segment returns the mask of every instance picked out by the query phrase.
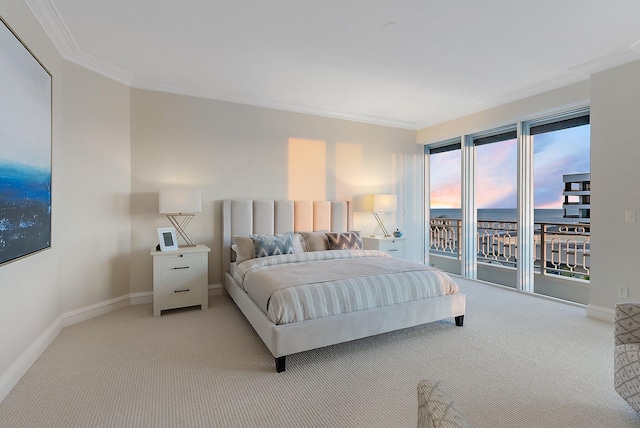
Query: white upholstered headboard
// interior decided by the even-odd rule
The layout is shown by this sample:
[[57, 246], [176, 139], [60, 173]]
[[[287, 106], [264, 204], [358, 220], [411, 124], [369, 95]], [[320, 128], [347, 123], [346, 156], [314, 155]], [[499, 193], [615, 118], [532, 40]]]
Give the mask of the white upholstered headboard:
[[228, 272], [231, 259], [231, 239], [232, 235], [265, 234], [311, 231], [323, 231], [344, 232], [352, 230], [353, 219], [350, 201], [304, 201], [282, 200], [223, 200], [223, 228], [222, 261], [224, 272]]

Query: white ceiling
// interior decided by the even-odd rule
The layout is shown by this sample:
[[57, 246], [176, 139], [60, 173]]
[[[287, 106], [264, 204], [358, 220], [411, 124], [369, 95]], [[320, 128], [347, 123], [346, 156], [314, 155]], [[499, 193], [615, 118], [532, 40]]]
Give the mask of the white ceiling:
[[640, 58], [640, 0], [196, 0], [25, 0], [65, 58], [132, 86], [275, 108], [416, 129], [585, 79], [591, 73]]

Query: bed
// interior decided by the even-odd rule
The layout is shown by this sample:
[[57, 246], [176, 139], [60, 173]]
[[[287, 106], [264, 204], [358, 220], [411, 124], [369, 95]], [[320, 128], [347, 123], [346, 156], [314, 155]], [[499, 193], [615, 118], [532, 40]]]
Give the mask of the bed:
[[[342, 246], [329, 250], [325, 232], [330, 232], [335, 245], [344, 245], [343, 238], [351, 239], [354, 235], [351, 205], [349, 201], [234, 200], [223, 200], [223, 254], [224, 287], [274, 357], [277, 373], [286, 369], [286, 356], [318, 348], [436, 321], [454, 318], [456, 326], [462, 326], [465, 312], [465, 297], [446, 273], [417, 263], [402, 261], [375, 250], [360, 250]], [[357, 288], [379, 280], [376, 286], [381, 291], [393, 285], [408, 283], [407, 276], [420, 276], [428, 291], [417, 290], [412, 284], [411, 291], [385, 294], [399, 294], [381, 307], [379, 303], [355, 305], [354, 310], [336, 309], [341, 301], [336, 296], [342, 283]], [[251, 234], [254, 240], [262, 237], [286, 240], [294, 250], [263, 257], [245, 259], [243, 248]], [[282, 309], [276, 302], [290, 300], [292, 295], [317, 294], [327, 285], [335, 288], [324, 293], [337, 299], [337, 304], [320, 303], [322, 310], [310, 309], [306, 306], [301, 310]], [[365, 273], [366, 265], [378, 269], [377, 275]], [[300, 284], [300, 275], [310, 278], [310, 284]], [[310, 287], [307, 292], [298, 292], [299, 287]], [[324, 271], [329, 278], [320, 277], [318, 271]], [[293, 274], [290, 267], [280, 265], [292, 265], [297, 272]], [[348, 272], [359, 272], [350, 277]], [[284, 284], [285, 278], [293, 282]], [[432, 285], [446, 281], [445, 285]]]

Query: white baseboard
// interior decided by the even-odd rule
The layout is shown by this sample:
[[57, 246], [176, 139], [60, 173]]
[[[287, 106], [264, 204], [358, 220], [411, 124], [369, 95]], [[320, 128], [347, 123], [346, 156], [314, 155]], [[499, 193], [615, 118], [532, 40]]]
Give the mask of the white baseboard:
[[132, 305], [145, 304], [149, 304], [153, 303], [153, 292], [142, 292], [140, 293], [136, 293], [130, 294], [130, 304]]
[[0, 402], [5, 398], [33, 364], [53, 341], [63, 329], [64, 317], [62, 314], [55, 320], [53, 324], [42, 333], [20, 356], [0, 377]]
[[[62, 314], [31, 344], [5, 372], [0, 375], [0, 402], [2, 402], [23, 376], [65, 327], [76, 324], [130, 305], [147, 304], [153, 302], [153, 292], [141, 292], [122, 296]], [[208, 296], [221, 295], [223, 288], [221, 284], [213, 284], [208, 287]]]
[[92, 305], [62, 314], [23, 352], [20, 356], [0, 377], [0, 402], [5, 398], [33, 364], [53, 341], [65, 327], [90, 319], [126, 306], [130, 305], [130, 301], [129, 296], [123, 296]]
[[223, 293], [223, 288], [222, 284], [212, 284], [214, 285], [209, 285], [208, 294], [209, 296], [222, 295]]
[[598, 306], [591, 304], [587, 304], [586, 313], [588, 317], [612, 323], [614, 322], [614, 310], [609, 308]]
[[130, 294], [116, 298], [112, 299], [92, 305], [76, 310], [68, 312], [62, 315], [63, 320], [62, 324], [62, 328], [82, 322], [127, 306], [131, 305], [130, 298]]

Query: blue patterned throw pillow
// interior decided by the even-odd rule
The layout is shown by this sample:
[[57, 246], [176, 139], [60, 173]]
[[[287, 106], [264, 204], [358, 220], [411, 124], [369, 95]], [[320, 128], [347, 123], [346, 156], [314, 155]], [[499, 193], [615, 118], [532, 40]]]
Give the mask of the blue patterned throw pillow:
[[354, 231], [350, 232], [340, 233], [335, 233], [331, 232], [326, 234], [330, 250], [343, 250], [347, 249], [352, 250], [356, 250], [363, 249], [363, 242], [360, 235], [360, 231]]
[[254, 244], [254, 257], [257, 258], [275, 255], [288, 254], [294, 254], [293, 239], [293, 233], [291, 232], [286, 234], [263, 235], [251, 234], [250, 236]]

